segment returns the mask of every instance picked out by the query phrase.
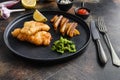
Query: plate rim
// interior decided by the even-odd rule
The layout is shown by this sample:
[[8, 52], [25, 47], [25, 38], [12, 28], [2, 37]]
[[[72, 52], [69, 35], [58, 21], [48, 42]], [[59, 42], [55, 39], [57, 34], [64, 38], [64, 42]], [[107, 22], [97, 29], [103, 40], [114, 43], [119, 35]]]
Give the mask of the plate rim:
[[9, 30], [7, 30], [12, 28], [10, 26], [14, 24], [13, 22], [14, 22], [19, 19], [24, 17], [25, 16], [33, 14], [33, 12], [27, 13], [23, 15], [21, 15], [12, 20], [7, 26], [5, 30], [3, 35], [4, 41], [7, 47], [15, 54], [24, 58], [31, 59], [29, 60], [43, 61], [51, 61], [58, 60], [73, 56], [73, 55], [77, 54], [81, 51], [85, 49], [88, 45], [90, 43], [91, 35], [90, 29], [87, 24], [84, 20], [80, 18], [75, 15], [61, 11], [52, 11], [46, 10], [44, 11], [40, 11], [41, 13], [46, 12], [54, 12], [58, 13], [58, 12], [71, 15], [72, 16], [74, 16], [80, 19], [82, 22], [83, 23], [87, 26], [85, 27], [88, 27], [89, 33], [89, 37], [86, 43], [84, 44], [86, 45], [82, 45], [84, 46], [77, 51], [77, 52], [69, 54], [70, 55], [64, 56], [63, 56], [55, 58], [46, 58], [48, 59], [44, 58], [46, 59], [42, 58], [32, 58], [28, 56], [24, 56], [26, 55], [21, 54], [12, 48], [10, 47], [7, 37], [6, 33], [7, 34]]

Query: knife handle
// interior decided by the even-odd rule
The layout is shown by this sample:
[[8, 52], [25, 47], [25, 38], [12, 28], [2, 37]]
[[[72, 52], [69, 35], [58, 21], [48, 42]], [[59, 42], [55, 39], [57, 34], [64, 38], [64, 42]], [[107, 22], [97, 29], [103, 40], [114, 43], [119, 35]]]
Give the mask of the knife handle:
[[100, 39], [97, 39], [96, 41], [98, 49], [98, 51], [99, 55], [98, 53], [100, 61], [104, 64], [108, 63], [107, 62], [107, 57], [102, 46]]

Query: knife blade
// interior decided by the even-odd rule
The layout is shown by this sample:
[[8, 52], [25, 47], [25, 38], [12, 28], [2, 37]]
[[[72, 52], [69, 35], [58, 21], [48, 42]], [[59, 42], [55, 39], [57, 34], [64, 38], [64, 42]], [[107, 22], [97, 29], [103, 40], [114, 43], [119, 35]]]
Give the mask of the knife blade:
[[107, 58], [104, 50], [100, 40], [100, 36], [95, 24], [95, 21], [93, 19], [91, 22], [91, 26], [90, 24], [91, 28], [92, 36], [97, 45], [98, 52], [100, 61], [102, 62], [100, 63], [106, 64], [107, 62]]

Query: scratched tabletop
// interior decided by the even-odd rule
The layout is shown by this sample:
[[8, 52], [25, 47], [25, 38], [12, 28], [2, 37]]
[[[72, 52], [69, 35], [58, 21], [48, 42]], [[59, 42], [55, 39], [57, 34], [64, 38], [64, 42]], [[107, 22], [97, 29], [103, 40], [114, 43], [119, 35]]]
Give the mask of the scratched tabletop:
[[[10, 17], [11, 18], [9, 18], [5, 20], [0, 20], [0, 80], [120, 80], [120, 68], [113, 65], [111, 59], [110, 52], [107, 47], [101, 34], [101, 41], [105, 50], [106, 54], [108, 58], [108, 61], [106, 65], [102, 65], [99, 60], [98, 58], [98, 54], [95, 43], [94, 42], [92, 38], [91, 39], [89, 44], [85, 52], [78, 56], [68, 61], [67, 61], [60, 63], [50, 65], [44, 65], [40, 63], [27, 60], [13, 54], [14, 53], [10, 51], [5, 44], [4, 41], [3, 37], [4, 31], [8, 24], [17, 17], [26, 13], [28, 13], [34, 11], [32, 8], [31, 10], [27, 10], [23, 12], [16, 13], [12, 13]], [[85, 7], [88, 7], [91, 11], [91, 13], [88, 19], [84, 21], [88, 24], [88, 27], [91, 19], [92, 19], [96, 20], [98, 16], [103, 16], [105, 21], [105, 23], [108, 29], [108, 34], [110, 38], [112, 44], [119, 57], [120, 55], [120, 0], [85, 0]], [[36, 8], [40, 10], [59, 10], [55, 1], [56, 0], [54, 0], [50, 2], [44, 2], [44, 0], [40, 0], [42, 1], [38, 1], [37, 4]], [[72, 8], [67, 12], [74, 15], [74, 8], [80, 6], [82, 0], [74, 0], [74, 2]], [[24, 8], [21, 4], [20, 2], [19, 4], [15, 5], [12, 9]], [[0, 2], [6, 1], [8, 0], [0, 0]]]

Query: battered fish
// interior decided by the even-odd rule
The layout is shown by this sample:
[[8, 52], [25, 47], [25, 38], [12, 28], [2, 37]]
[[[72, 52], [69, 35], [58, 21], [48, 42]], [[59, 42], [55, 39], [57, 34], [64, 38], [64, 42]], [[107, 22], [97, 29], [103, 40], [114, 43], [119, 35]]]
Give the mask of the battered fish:
[[27, 41], [36, 45], [45, 45], [46, 46], [50, 44], [52, 37], [50, 33], [48, 32], [47, 32], [50, 28], [48, 25], [40, 22], [32, 21], [27, 21], [26, 23], [25, 21], [23, 28], [18, 28], [14, 29], [11, 33], [13, 37], [15, 37], [21, 41]]
[[11, 33], [13, 37], [15, 37], [21, 41], [27, 41], [36, 45], [45, 45], [46, 46], [50, 44], [52, 37], [50, 33], [45, 31], [39, 31], [32, 35], [27, 35], [23, 33], [21, 33], [21, 29], [19, 28], [17, 28]]
[[21, 33], [23, 33], [27, 35], [31, 35], [34, 34], [39, 31], [49, 31], [50, 29], [50, 28], [47, 24], [39, 22], [33, 21], [27, 21], [26, 23], [25, 21], [23, 28], [21, 29]]

